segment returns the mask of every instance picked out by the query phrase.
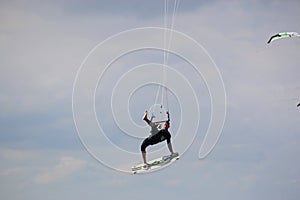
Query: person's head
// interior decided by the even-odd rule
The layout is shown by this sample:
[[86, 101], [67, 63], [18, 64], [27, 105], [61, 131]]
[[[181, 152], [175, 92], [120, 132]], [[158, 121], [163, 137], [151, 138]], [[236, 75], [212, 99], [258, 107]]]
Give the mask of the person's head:
[[164, 122], [163, 127], [163, 129], [167, 129], [171, 126], [170, 125], [169, 121], [165, 121], [167, 122]]

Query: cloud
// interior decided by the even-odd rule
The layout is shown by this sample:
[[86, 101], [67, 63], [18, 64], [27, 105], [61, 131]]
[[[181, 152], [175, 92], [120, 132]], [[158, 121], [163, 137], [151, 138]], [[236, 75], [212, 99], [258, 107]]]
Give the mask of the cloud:
[[37, 154], [32, 151], [28, 150], [24, 150], [9, 148], [2, 148], [4, 149], [0, 149], [0, 159], [11, 160], [16, 160], [14, 161], [21, 160], [32, 158]]
[[62, 158], [61, 156], [59, 163], [53, 167], [53, 168], [46, 172], [36, 175], [35, 179], [35, 182], [42, 184], [46, 184], [55, 182], [63, 179], [77, 172], [81, 169], [86, 165], [86, 162], [82, 160], [69, 156], [63, 156]]
[[0, 176], [12, 176], [18, 174], [19, 174], [19, 173], [24, 171], [24, 169], [20, 167], [13, 167], [15, 168], [5, 169], [0, 169]]
[[[1, 14], [0, 19], [1, 28], [0, 33], [0, 43], [2, 52], [0, 56], [0, 71], [1, 75], [0, 86], [1, 91], [0, 98], [0, 105], [1, 111], [0, 116], [8, 116], [38, 111], [44, 111], [58, 104], [63, 104], [70, 99], [72, 83], [75, 76], [76, 70], [84, 56], [80, 51], [86, 52], [87, 41], [76, 34], [77, 32], [65, 29], [65, 21], [58, 23], [53, 23], [52, 19], [47, 18], [47, 15], [29, 9], [11, 5], [6, 5], [0, 9]], [[55, 14], [55, 9], [51, 8]]]

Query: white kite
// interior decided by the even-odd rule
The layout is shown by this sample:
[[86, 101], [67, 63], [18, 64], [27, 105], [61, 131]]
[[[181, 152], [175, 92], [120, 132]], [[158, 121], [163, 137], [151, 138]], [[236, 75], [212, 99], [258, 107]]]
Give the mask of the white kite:
[[269, 44], [271, 42], [278, 39], [289, 37], [299, 37], [300, 39], [300, 34], [296, 32], [283, 32], [281, 33], [276, 34], [272, 36], [271, 36], [267, 43]]

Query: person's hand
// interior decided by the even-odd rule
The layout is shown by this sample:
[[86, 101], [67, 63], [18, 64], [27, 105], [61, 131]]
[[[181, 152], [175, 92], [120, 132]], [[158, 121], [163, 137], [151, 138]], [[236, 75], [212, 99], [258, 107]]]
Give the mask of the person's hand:
[[144, 113], [144, 114], [142, 118], [143, 120], [147, 119], [147, 109]]

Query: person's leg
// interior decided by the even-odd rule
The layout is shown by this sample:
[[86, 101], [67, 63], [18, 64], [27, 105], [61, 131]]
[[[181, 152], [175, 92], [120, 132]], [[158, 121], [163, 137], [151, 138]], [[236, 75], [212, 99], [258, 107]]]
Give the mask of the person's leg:
[[173, 153], [174, 155], [172, 144], [170, 141], [169, 143], [167, 143], [168, 148], [172, 156]]
[[146, 151], [142, 151], [142, 158], [144, 163], [146, 164], [147, 163], [146, 158]]
[[146, 164], [147, 164], [146, 153], [146, 148], [151, 145], [157, 144], [158, 143], [162, 141], [159, 140], [160, 136], [159, 138], [160, 134], [158, 132], [157, 134], [151, 137], [146, 138], [143, 142], [141, 146], [141, 150], [143, 162]]
[[150, 144], [149, 138], [146, 138], [143, 142], [141, 146], [141, 150], [143, 162], [146, 164], [147, 163], [146, 154], [146, 149]]
[[164, 133], [167, 143], [168, 148], [172, 156], [173, 153], [174, 154], [172, 145], [171, 140], [171, 135], [168, 131], [164, 131]]

